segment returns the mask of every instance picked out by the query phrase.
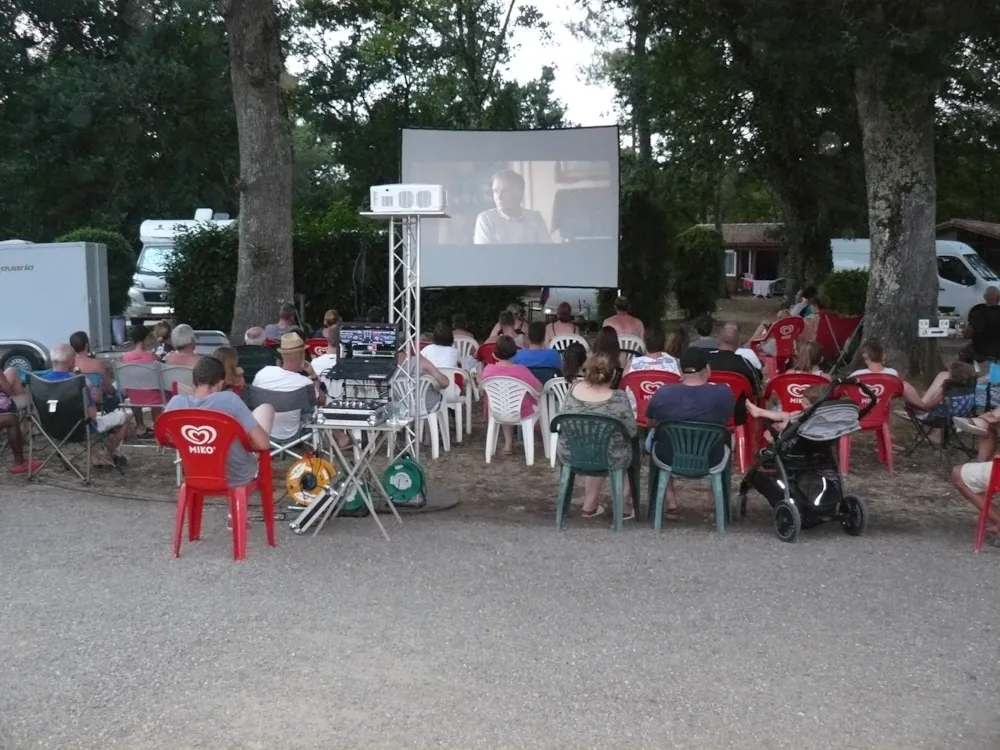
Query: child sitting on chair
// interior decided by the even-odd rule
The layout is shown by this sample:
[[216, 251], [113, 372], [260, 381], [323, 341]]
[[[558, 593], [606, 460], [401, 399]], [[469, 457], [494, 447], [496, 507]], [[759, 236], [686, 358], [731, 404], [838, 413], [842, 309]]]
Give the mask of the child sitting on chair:
[[[801, 400], [801, 408], [794, 411], [786, 411], [772, 410], [760, 407], [748, 400], [746, 403], [747, 413], [754, 418], [769, 420], [779, 432], [793, 420], [798, 418], [802, 412], [820, 398], [828, 386], [820, 385], [814, 385], [804, 389]], [[770, 433], [765, 433], [765, 437], [769, 442], [773, 439]]]

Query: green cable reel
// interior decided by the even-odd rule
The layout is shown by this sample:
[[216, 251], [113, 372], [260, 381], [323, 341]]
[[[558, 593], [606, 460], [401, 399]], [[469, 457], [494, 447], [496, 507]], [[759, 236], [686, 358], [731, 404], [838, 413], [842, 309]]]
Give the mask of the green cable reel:
[[392, 463], [385, 471], [382, 478], [382, 484], [394, 505], [401, 507], [423, 507], [426, 503], [426, 478], [423, 469], [418, 462], [407, 456]]

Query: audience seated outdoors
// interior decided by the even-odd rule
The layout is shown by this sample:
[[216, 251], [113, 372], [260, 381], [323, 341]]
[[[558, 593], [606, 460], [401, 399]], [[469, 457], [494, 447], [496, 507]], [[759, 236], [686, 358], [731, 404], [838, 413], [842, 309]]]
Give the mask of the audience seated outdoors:
[[457, 313], [452, 316], [452, 332], [454, 337], [466, 337], [475, 340], [475, 336], [471, 332], [467, 330], [468, 324], [466, 316], [461, 313]]
[[562, 360], [559, 352], [546, 346], [545, 340], [546, 334], [546, 324], [540, 321], [536, 321], [529, 324], [528, 329], [528, 343], [527, 348], [519, 350], [512, 359], [513, 363], [527, 367], [536, 377], [543, 384], [553, 377], [562, 376]]
[[823, 377], [829, 379], [828, 375], [822, 371], [821, 367], [824, 355], [822, 347], [818, 343], [811, 341], [797, 342], [796, 351], [796, 357], [789, 372], [794, 372], [818, 375]]
[[[755, 368], [743, 357], [736, 352], [740, 347], [740, 334], [738, 324], [730, 322], [725, 324], [719, 335], [719, 346], [717, 350], [708, 352], [708, 359], [713, 371], [734, 373], [744, 376], [749, 382], [755, 397], [759, 397], [763, 378], [761, 371]], [[734, 413], [735, 424], [740, 425], [745, 423], [746, 418], [745, 399], [741, 398], [737, 401]]]
[[898, 372], [894, 369], [883, 366], [883, 348], [880, 342], [874, 339], [867, 339], [862, 346], [860, 352], [865, 366], [852, 372], [849, 377], [856, 377], [860, 375], [871, 374], [885, 374], [898, 376]]
[[[799, 403], [801, 407], [793, 411], [771, 410], [757, 405], [748, 401], [746, 405], [749, 415], [755, 418], [767, 420], [771, 422], [776, 431], [780, 432], [788, 423], [798, 418], [802, 412], [820, 398], [827, 386], [814, 385], [808, 387], [803, 391]], [[773, 440], [770, 432], [764, 432], [765, 439], [769, 442]]]
[[960, 353], [959, 358], [966, 363], [993, 361], [1000, 361], [1000, 290], [994, 286], [989, 286], [984, 293], [984, 302], [973, 307], [968, 314], [968, 324], [963, 331], [963, 336], [971, 341]]
[[196, 340], [194, 331], [190, 325], [180, 324], [175, 327], [171, 333], [171, 340], [173, 351], [168, 354], [165, 360], [166, 365], [192, 367], [199, 361], [200, 357], [195, 351], [196, 347]]
[[[135, 437], [143, 437], [150, 434], [150, 429], [146, 426], [144, 418], [144, 407], [150, 408], [153, 423], [163, 408], [163, 395], [159, 389], [129, 389], [125, 395], [132, 406], [131, 410], [135, 423]], [[129, 333], [132, 349], [123, 353], [121, 359], [122, 363], [153, 364], [159, 361], [152, 351], [146, 348], [149, 337], [148, 329], [144, 325], [140, 324], [132, 327]]]
[[69, 342], [75, 353], [74, 371], [88, 376], [88, 382], [92, 385], [91, 392], [95, 404], [102, 406], [102, 411], [110, 411], [117, 407], [112, 377], [108, 360], [94, 358], [90, 349], [89, 335], [81, 330], [70, 335]]
[[571, 342], [562, 352], [562, 371], [563, 377], [566, 382], [571, 383], [581, 377], [583, 367], [588, 355], [587, 351], [581, 343], [577, 342]]
[[[7, 440], [13, 454], [14, 462], [9, 471], [14, 474], [28, 473], [29, 467], [23, 451], [24, 439], [20, 426], [20, 411], [28, 408], [28, 396], [21, 383], [20, 376], [16, 368], [9, 368], [5, 371], [0, 372], [0, 429], [6, 429]], [[35, 460], [32, 467], [32, 471], [37, 471], [42, 465], [41, 460]]]
[[234, 391], [238, 396], [243, 397], [245, 383], [244, 370], [240, 367], [238, 353], [235, 348], [228, 346], [223, 346], [218, 348], [213, 352], [212, 356], [223, 363], [225, 370], [225, 376], [223, 390]]
[[645, 330], [642, 321], [630, 314], [630, 305], [628, 299], [623, 296], [618, 296], [614, 303], [615, 313], [603, 322], [602, 328], [609, 327], [615, 330], [619, 335], [633, 335], [642, 338]]
[[795, 302], [790, 310], [790, 314], [804, 318], [807, 318], [818, 313], [819, 309], [818, 300], [818, 293], [816, 287], [808, 284], [797, 292]]
[[[695, 422], [726, 425], [734, 413], [734, 396], [726, 385], [709, 383], [711, 368], [707, 350], [690, 346], [680, 357], [681, 382], [677, 384], [663, 384], [653, 395], [646, 408], [646, 416], [648, 427], [646, 451], [652, 450], [655, 425], [661, 422]], [[665, 516], [668, 520], [676, 520], [678, 516], [678, 504], [672, 478], [667, 489]], [[658, 460], [669, 466], [672, 460], [672, 446], [660, 440], [656, 445]], [[710, 456], [710, 463], [714, 465], [724, 460], [724, 451], [720, 445], [717, 455]]]
[[616, 365], [615, 372], [611, 388], [618, 388], [624, 372], [624, 366], [623, 362], [627, 358], [622, 354], [617, 330], [610, 326], [604, 326], [598, 332], [591, 352], [607, 354]]
[[719, 345], [717, 339], [712, 336], [714, 326], [714, 322], [711, 317], [704, 316], [695, 321], [694, 327], [697, 337], [694, 341], [690, 342], [689, 346], [709, 350], [716, 350]]
[[634, 356], [627, 364], [625, 372], [657, 370], [680, 374], [680, 371], [677, 358], [666, 351], [666, 342], [664, 332], [659, 328], [647, 328], [644, 335], [644, 343], [647, 354]]
[[488, 341], [495, 342], [502, 336], [506, 336], [512, 339], [518, 347], [523, 346], [523, 331], [513, 313], [509, 309], [500, 313], [498, 317], [498, 321], [490, 335]]
[[420, 354], [437, 368], [455, 368], [463, 366], [458, 361], [458, 352], [454, 345], [454, 336], [452, 328], [446, 323], [440, 322], [435, 326], [432, 336], [431, 343], [421, 349]]
[[153, 328], [152, 334], [154, 343], [153, 353], [156, 359], [161, 362], [165, 362], [167, 356], [173, 349], [171, 338], [172, 328], [170, 323], [166, 321], [159, 321]]
[[262, 390], [280, 393], [289, 393], [302, 390], [307, 394], [307, 408], [275, 413], [269, 430], [271, 439], [278, 444], [294, 442], [305, 433], [305, 426], [311, 420], [314, 407], [325, 402], [325, 395], [317, 392], [314, 379], [302, 373], [305, 363], [305, 342], [297, 332], [289, 332], [281, 336], [278, 351], [282, 359], [281, 365], [271, 365], [263, 367], [254, 378], [253, 386]]
[[[765, 337], [775, 323], [787, 317], [791, 316], [790, 309], [784, 308], [777, 312], [773, 320], [765, 320], [760, 323], [750, 340], [757, 341]], [[777, 341], [772, 338], [763, 342], [759, 347], [761, 353], [770, 356], [775, 356], [777, 351]]]
[[293, 305], [287, 304], [283, 304], [279, 311], [279, 318], [277, 323], [268, 324], [264, 329], [265, 336], [266, 340], [279, 341], [282, 337], [285, 334], [298, 329], [298, 325], [296, 322], [296, 311]]
[[[988, 488], [993, 466], [993, 459], [997, 455], [998, 429], [1000, 422], [1000, 406], [979, 416], [968, 418], [955, 417], [954, 422], [965, 432], [979, 436], [977, 455], [977, 459], [955, 467], [952, 472], [952, 482], [964, 499], [968, 500], [981, 514], [985, 500], [984, 496]], [[995, 501], [991, 505], [987, 541], [990, 546], [1000, 546], [1000, 506]]]
[[263, 328], [259, 327], [251, 327], [245, 332], [244, 339], [244, 344], [247, 346], [262, 347], [266, 346], [267, 337]]
[[548, 346], [555, 337], [559, 335], [572, 334], [580, 334], [579, 327], [572, 319], [572, 309], [570, 304], [564, 301], [557, 306], [556, 313], [556, 320], [548, 324], [545, 328], [545, 345]]
[[[583, 379], [575, 382], [567, 393], [560, 409], [560, 414], [592, 415], [611, 418], [620, 422], [631, 439], [638, 434], [635, 415], [625, 392], [611, 386], [615, 374], [617, 362], [605, 353], [594, 353], [587, 358], [583, 368]], [[606, 507], [600, 503], [600, 492], [606, 478], [598, 476], [585, 476], [582, 515], [586, 518], [593, 518], [606, 513]], [[632, 444], [616, 434], [609, 447], [609, 469], [627, 469], [633, 461]], [[635, 519], [635, 510], [632, 504], [628, 478], [626, 478], [624, 520]], [[564, 437], [560, 437], [556, 453], [564, 464], [569, 461], [569, 448]]]
[[[128, 460], [118, 452], [125, 435], [127, 424], [127, 415], [124, 410], [116, 409], [108, 413], [99, 413], [88, 388], [88, 416], [91, 421], [90, 430], [92, 434], [100, 434], [105, 436], [114, 466], [122, 467]], [[74, 348], [66, 343], [60, 343], [53, 346], [50, 351], [53, 366], [50, 371], [40, 374], [41, 379], [54, 382], [73, 377], [78, 355]]]
[[339, 312], [335, 309], [330, 309], [325, 312], [322, 327], [318, 329], [312, 334], [311, 338], [319, 339], [323, 339], [327, 338], [327, 332], [332, 327], [339, 326], [341, 319]]
[[[528, 368], [523, 365], [516, 364], [512, 361], [518, 350], [517, 346], [511, 336], [501, 335], [497, 341], [495, 349], [496, 363], [487, 365], [483, 370], [480, 380], [482, 382], [494, 377], [506, 377], [518, 379], [534, 390], [540, 393], [543, 387], [541, 382], [536, 378]], [[501, 425], [503, 436], [503, 455], [512, 455], [513, 449], [514, 425]], [[521, 407], [522, 417], [529, 417], [537, 410], [538, 406], [537, 400], [529, 394], [525, 394]]]
[[[272, 406], [264, 404], [251, 411], [240, 397], [226, 387], [226, 370], [224, 364], [213, 356], [203, 357], [194, 365], [192, 376], [194, 391], [192, 395], [175, 395], [167, 404], [166, 411], [181, 409], [202, 409], [222, 413], [234, 418], [246, 431], [252, 446], [261, 451], [268, 450], [270, 446], [269, 436], [276, 416]], [[256, 457], [246, 451], [237, 441], [231, 445], [227, 458], [227, 478], [230, 488], [248, 484], [256, 478], [258, 469]]]

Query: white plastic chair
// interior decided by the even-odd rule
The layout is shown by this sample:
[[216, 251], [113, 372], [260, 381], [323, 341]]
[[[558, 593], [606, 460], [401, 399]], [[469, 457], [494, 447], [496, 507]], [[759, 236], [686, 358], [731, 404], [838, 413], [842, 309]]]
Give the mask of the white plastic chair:
[[[438, 459], [440, 455], [440, 449], [443, 444], [445, 452], [450, 452], [450, 438], [447, 417], [447, 410], [441, 408], [444, 403], [443, 397], [433, 409], [425, 412], [424, 418], [421, 422], [421, 434], [417, 436], [417, 440], [422, 440], [422, 432], [425, 426], [429, 431], [431, 442], [431, 454], [433, 459]], [[426, 409], [428, 391], [432, 388], [437, 390], [437, 382], [429, 376], [423, 375], [419, 381], [417, 395], [421, 409]]]
[[556, 451], [558, 435], [550, 431], [550, 424], [552, 419], [559, 414], [571, 384], [561, 377], [550, 379], [544, 386], [540, 403], [541, 407], [542, 433], [545, 443], [550, 464], [554, 469], [556, 465]]
[[[472, 386], [470, 390], [470, 397], [472, 401], [479, 401], [480, 395], [475, 380], [477, 373], [476, 367], [477, 363], [476, 357], [479, 347], [478, 343], [473, 337], [461, 335], [454, 337], [453, 346], [458, 350], [458, 360], [460, 367], [467, 370], [472, 376]], [[466, 423], [466, 435], [471, 435], [471, 402]]]
[[646, 351], [643, 339], [638, 336], [629, 334], [619, 334], [618, 338], [621, 351], [626, 355], [629, 362], [633, 356], [644, 356]]
[[485, 455], [486, 463], [490, 463], [496, 451], [501, 425], [520, 426], [525, 449], [526, 465], [531, 466], [534, 462], [534, 427], [540, 416], [540, 407], [531, 415], [522, 419], [521, 412], [521, 405], [525, 395], [533, 396], [537, 402], [541, 402], [541, 394], [517, 378], [503, 376], [486, 378], [480, 385], [487, 398], [489, 412]]
[[589, 354], [590, 346], [586, 339], [580, 334], [571, 333], [569, 334], [560, 334], [553, 337], [550, 342], [549, 347], [558, 351], [563, 351], [572, 343], [580, 343]]
[[[460, 397], [457, 401], [445, 403], [446, 411], [445, 423], [448, 424], [447, 411], [452, 411], [455, 416], [455, 442], [461, 443], [463, 436], [463, 408], [466, 413], [466, 421], [465, 435], [471, 434], [471, 427], [473, 403], [473, 394], [474, 386], [470, 372], [462, 367], [452, 368], [439, 366], [438, 370], [449, 378], [459, 391]], [[459, 389], [457, 381], [460, 376], [464, 384]]]

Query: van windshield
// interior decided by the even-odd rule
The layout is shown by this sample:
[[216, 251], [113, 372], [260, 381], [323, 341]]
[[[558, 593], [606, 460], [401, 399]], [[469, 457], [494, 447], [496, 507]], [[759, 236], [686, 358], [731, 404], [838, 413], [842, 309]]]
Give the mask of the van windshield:
[[995, 281], [1000, 280], [993, 270], [986, 264], [978, 254], [965, 254], [963, 258], [969, 267], [982, 279], [988, 281]]
[[163, 276], [166, 270], [166, 265], [173, 252], [173, 248], [168, 246], [145, 246], [141, 252], [137, 264], [136, 272], [142, 274]]

